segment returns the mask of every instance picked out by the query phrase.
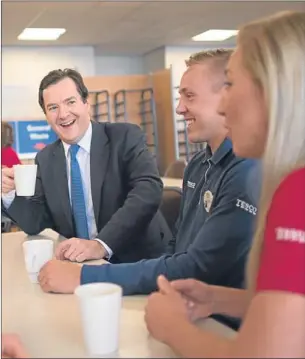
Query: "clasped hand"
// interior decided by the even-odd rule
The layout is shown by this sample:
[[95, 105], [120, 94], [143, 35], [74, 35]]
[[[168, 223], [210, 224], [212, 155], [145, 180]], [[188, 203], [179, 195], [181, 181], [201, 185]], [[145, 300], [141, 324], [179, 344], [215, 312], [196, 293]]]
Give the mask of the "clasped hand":
[[204, 283], [192, 279], [169, 282], [164, 276], [159, 276], [158, 283], [159, 291], [149, 296], [145, 312], [145, 319], [148, 330], [155, 338], [163, 342], [168, 343], [173, 328], [186, 325], [194, 320], [207, 317], [212, 314], [213, 307], [212, 290], [210, 286]]
[[62, 242], [58, 245], [56, 249], [55, 254], [56, 259], [63, 260], [69, 260], [73, 262], [83, 262], [86, 260], [96, 260], [101, 259], [105, 257], [107, 253], [105, 249], [101, 243], [95, 240], [89, 240], [76, 238], [72, 238]]

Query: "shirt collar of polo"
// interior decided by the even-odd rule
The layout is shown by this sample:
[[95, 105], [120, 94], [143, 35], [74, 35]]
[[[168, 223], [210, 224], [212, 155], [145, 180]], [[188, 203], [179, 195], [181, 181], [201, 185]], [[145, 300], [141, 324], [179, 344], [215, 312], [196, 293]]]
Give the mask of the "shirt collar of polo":
[[213, 164], [215, 165], [219, 163], [231, 150], [232, 152], [232, 143], [230, 139], [229, 138], [225, 138], [225, 139], [213, 155], [209, 145], [206, 146], [206, 155], [204, 161], [210, 159]]

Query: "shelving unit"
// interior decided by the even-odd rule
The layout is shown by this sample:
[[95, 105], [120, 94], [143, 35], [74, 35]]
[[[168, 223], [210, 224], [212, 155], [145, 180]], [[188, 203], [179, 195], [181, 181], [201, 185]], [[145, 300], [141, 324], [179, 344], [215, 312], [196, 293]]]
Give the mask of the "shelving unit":
[[141, 118], [141, 122], [140, 125], [143, 130], [147, 136], [147, 145], [151, 150], [155, 156], [158, 156], [158, 147], [159, 149], [158, 143], [157, 124], [156, 115], [155, 102], [153, 94], [153, 90], [150, 88], [142, 89], [140, 96], [141, 98], [139, 102], [139, 114]]
[[[117, 91], [114, 95], [114, 122], [129, 122], [139, 124], [146, 136], [147, 146], [154, 155], [158, 161], [159, 151], [157, 129], [157, 124], [155, 102], [152, 88], [143, 88], [141, 89], [124, 90], [124, 89]], [[133, 105], [132, 109], [136, 108], [136, 112], [131, 113], [129, 104]]]
[[99, 91], [94, 91], [89, 92], [90, 97], [92, 98], [92, 102], [93, 102], [91, 106], [92, 108], [92, 119], [98, 122], [111, 122], [111, 109], [110, 96], [108, 91], [106, 90], [103, 90]]

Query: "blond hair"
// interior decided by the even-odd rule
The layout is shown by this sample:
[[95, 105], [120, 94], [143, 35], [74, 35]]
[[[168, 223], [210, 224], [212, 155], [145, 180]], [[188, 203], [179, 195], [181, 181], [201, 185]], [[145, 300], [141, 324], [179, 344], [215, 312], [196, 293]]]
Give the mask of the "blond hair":
[[219, 49], [201, 51], [193, 54], [185, 61], [187, 67], [197, 64], [212, 60], [214, 62], [224, 63], [226, 67], [226, 64], [234, 50], [230, 49], [219, 48]]
[[[215, 91], [219, 91], [223, 86], [225, 78], [225, 69], [230, 57], [233, 52], [233, 49], [218, 48], [220, 49], [204, 50], [193, 54], [185, 61], [187, 68], [189, 68], [195, 65], [207, 63], [212, 71], [212, 75], [215, 80], [215, 83], [213, 87]], [[214, 76], [217, 74], [218, 76]]]
[[305, 166], [305, 12], [283, 12], [258, 21], [247, 24], [240, 29], [238, 37], [238, 45], [242, 52], [243, 64], [252, 76], [253, 80], [262, 90], [268, 110], [268, 134], [263, 157], [263, 179], [259, 209], [257, 227], [252, 248], [249, 257], [247, 272], [248, 286], [252, 293], [255, 286], [262, 248], [267, 215], [269, 210], [272, 198], [277, 188], [281, 182], [289, 173], [298, 168]]

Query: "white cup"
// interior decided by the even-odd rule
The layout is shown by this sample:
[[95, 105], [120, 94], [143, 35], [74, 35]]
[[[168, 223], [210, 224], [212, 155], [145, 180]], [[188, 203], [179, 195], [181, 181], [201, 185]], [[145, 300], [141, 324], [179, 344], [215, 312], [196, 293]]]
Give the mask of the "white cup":
[[53, 258], [54, 248], [54, 244], [53, 240], [45, 239], [41, 239], [37, 240], [28, 240], [23, 243], [23, 247], [26, 269], [30, 279], [32, 283], [38, 283], [38, 275], [40, 270], [47, 262]]
[[75, 289], [75, 293], [79, 299], [84, 336], [88, 354], [92, 357], [101, 357], [118, 352], [119, 342], [120, 316], [121, 312], [122, 292], [122, 288], [116, 284], [108, 283], [92, 283], [90, 284], [80, 285]]
[[14, 178], [16, 191], [16, 195], [19, 196], [33, 196], [35, 192], [36, 179], [37, 169], [37, 165], [33, 164], [31, 165], [15, 165], [13, 166], [14, 172]]

